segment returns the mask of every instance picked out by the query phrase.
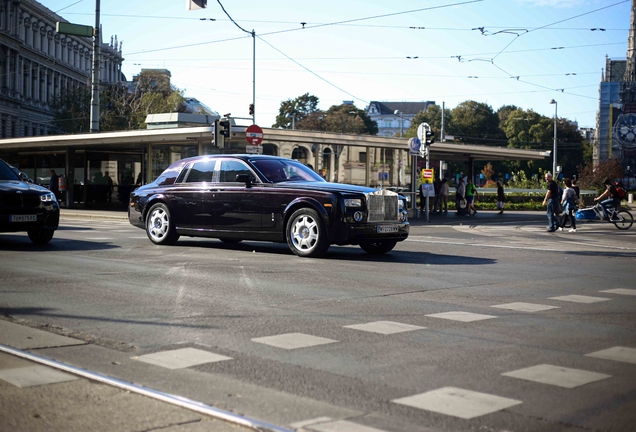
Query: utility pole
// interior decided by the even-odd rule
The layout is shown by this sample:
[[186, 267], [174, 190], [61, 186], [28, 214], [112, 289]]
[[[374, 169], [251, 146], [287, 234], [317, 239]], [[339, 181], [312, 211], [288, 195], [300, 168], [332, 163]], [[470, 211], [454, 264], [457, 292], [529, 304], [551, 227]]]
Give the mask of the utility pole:
[[99, 72], [100, 64], [100, 47], [101, 43], [100, 26], [100, 0], [96, 0], [95, 23], [93, 34], [93, 55], [92, 78], [91, 106], [90, 111], [90, 133], [100, 132], [100, 103], [99, 84], [100, 76]]

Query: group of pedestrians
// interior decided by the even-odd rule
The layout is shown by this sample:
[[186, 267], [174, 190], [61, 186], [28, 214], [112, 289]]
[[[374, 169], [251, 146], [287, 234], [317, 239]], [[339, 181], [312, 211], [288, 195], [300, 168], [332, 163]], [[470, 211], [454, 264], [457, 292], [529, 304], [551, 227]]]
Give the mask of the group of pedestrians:
[[[566, 225], [568, 220], [572, 222], [569, 232], [576, 233], [576, 219], [575, 215], [578, 208], [578, 204], [580, 200], [580, 189], [575, 180], [568, 178], [564, 178], [564, 182], [565, 189], [561, 188], [553, 178], [552, 173], [545, 173], [545, 179], [548, 184], [547, 190], [543, 202], [543, 206], [546, 206], [546, 213], [548, 221], [547, 232], [563, 231], [563, 225]], [[560, 216], [563, 213], [562, 225], [559, 221]]]
[[[467, 179], [466, 184], [463, 178], [459, 178], [455, 194], [455, 206], [457, 214], [468, 216], [477, 214], [478, 212], [475, 207], [475, 201], [478, 196], [478, 190], [471, 179]], [[433, 187], [435, 192], [431, 207], [431, 213], [448, 213], [448, 203], [450, 191], [449, 186], [448, 179], [444, 178], [433, 183]], [[504, 189], [502, 183], [497, 181], [497, 207], [499, 210], [498, 214], [503, 214], [505, 202], [505, 198]], [[420, 210], [424, 212], [424, 206], [426, 194], [425, 185], [421, 184], [419, 189], [420, 201]]]

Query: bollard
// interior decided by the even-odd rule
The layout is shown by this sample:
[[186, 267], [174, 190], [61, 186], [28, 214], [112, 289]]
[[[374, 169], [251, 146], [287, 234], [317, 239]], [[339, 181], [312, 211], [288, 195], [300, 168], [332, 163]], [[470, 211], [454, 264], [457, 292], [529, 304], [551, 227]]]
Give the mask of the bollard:
[[631, 193], [629, 194], [628, 195], [628, 203], [631, 204], [633, 203], [633, 194]]

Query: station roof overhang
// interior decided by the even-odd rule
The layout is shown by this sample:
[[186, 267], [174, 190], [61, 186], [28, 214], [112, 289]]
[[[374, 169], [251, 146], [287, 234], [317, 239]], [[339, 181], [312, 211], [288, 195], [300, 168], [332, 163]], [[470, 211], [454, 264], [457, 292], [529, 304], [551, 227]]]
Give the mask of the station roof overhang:
[[[211, 142], [214, 136], [214, 126], [178, 128], [113, 132], [67, 135], [53, 135], [6, 139], [0, 140], [0, 151], [10, 150], [25, 151], [61, 150], [71, 147], [89, 150], [93, 147], [114, 146], [112, 147], [137, 146], [147, 144], [175, 144]], [[283, 129], [263, 128], [263, 144], [284, 142], [309, 145], [335, 145], [403, 150], [408, 151], [408, 140], [404, 138], [384, 137], [379, 136], [344, 134], [329, 132], [306, 131]], [[489, 146], [468, 145], [445, 142], [430, 145], [430, 158], [438, 160], [466, 160], [470, 158], [477, 160], [541, 160], [550, 156], [549, 152]], [[246, 144], [245, 137], [246, 126], [232, 126], [232, 139]]]

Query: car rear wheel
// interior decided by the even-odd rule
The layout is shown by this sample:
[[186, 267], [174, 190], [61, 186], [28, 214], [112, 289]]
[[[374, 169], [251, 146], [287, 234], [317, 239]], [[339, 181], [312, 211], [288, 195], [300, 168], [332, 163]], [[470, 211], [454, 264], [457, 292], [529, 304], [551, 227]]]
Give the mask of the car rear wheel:
[[31, 230], [27, 232], [28, 236], [31, 241], [35, 244], [46, 244], [52, 239], [54, 234], [54, 230]]
[[390, 252], [396, 245], [397, 241], [384, 240], [382, 241], [376, 241], [364, 242], [359, 245], [367, 253], [376, 255], [383, 254]]
[[174, 224], [166, 204], [159, 203], [152, 206], [146, 219], [146, 231], [149, 239], [154, 243], [158, 245], [174, 245], [179, 238], [179, 236], [176, 232]]
[[320, 215], [315, 210], [308, 208], [303, 208], [294, 212], [289, 219], [286, 230], [287, 234], [287, 242], [293, 253], [301, 257], [318, 257], [324, 255], [329, 247], [326, 229]]

